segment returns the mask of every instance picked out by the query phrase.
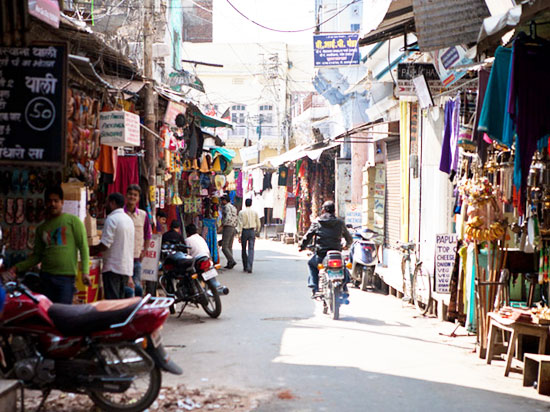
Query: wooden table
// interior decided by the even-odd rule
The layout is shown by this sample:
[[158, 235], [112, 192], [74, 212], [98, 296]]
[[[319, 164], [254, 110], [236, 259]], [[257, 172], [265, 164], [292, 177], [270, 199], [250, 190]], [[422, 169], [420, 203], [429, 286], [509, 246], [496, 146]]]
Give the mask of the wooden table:
[[511, 368], [511, 363], [514, 356], [517, 342], [520, 335], [526, 335], [538, 337], [539, 341], [538, 354], [544, 355], [545, 351], [547, 338], [549, 329], [548, 326], [531, 323], [520, 322], [510, 319], [501, 317], [499, 314], [492, 312], [488, 314], [490, 322], [488, 340], [487, 364], [490, 364], [494, 353], [495, 341], [498, 329], [510, 332], [511, 334], [508, 344], [506, 358], [505, 376], [508, 376]]

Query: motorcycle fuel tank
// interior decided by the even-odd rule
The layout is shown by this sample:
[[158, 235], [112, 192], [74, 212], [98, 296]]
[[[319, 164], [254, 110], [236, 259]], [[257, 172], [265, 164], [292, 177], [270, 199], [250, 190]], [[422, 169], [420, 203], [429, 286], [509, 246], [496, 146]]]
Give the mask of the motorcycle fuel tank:
[[185, 270], [189, 268], [193, 265], [194, 261], [193, 257], [180, 251], [167, 257], [163, 265], [171, 265], [180, 270]]

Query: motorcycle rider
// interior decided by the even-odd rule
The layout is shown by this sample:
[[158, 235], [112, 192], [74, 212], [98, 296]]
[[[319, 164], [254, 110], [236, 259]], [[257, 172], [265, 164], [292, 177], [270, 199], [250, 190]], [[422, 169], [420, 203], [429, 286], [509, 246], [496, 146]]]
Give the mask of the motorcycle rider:
[[[333, 201], [325, 201], [322, 206], [322, 215], [313, 223], [304, 237], [300, 246], [300, 251], [305, 250], [315, 235], [316, 238], [314, 254], [309, 261], [308, 264], [310, 275], [308, 279], [308, 287], [312, 289], [312, 298], [314, 298], [318, 292], [319, 282], [319, 271], [318, 266], [323, 260], [329, 250], [342, 250], [341, 238], [346, 239], [346, 249], [352, 244], [352, 238], [343, 220], [340, 219], [335, 216], [335, 205]], [[345, 283], [349, 282], [349, 273], [345, 268]]]

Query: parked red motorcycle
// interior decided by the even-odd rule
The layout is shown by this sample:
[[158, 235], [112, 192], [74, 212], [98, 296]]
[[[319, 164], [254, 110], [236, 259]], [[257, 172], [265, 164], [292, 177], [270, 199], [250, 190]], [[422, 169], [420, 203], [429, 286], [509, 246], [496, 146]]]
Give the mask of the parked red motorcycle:
[[169, 314], [169, 307], [174, 303], [172, 298], [154, 298], [149, 295], [144, 297], [118, 300], [106, 300], [84, 305], [53, 304], [46, 296], [32, 293], [24, 284], [10, 282], [5, 285], [7, 296], [0, 332], [0, 369], [2, 377], [22, 380], [27, 388], [44, 391], [43, 404], [52, 388], [68, 392], [87, 394], [97, 406], [106, 411], [136, 412], [144, 410], [157, 398], [161, 385], [161, 370], [180, 375], [183, 371], [168, 356], [161, 342], [161, 329]]

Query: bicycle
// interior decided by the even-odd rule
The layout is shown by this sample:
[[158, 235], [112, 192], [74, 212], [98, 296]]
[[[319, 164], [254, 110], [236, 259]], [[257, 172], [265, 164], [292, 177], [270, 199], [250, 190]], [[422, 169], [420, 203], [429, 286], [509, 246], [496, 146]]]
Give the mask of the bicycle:
[[[430, 309], [432, 303], [431, 294], [431, 279], [429, 273], [424, 269], [421, 261], [416, 253], [416, 247], [415, 243], [402, 243], [400, 246], [403, 255], [401, 265], [403, 280], [403, 286], [404, 300], [410, 300], [415, 306], [420, 315], [425, 315]], [[411, 274], [411, 254], [414, 254], [414, 270]]]

